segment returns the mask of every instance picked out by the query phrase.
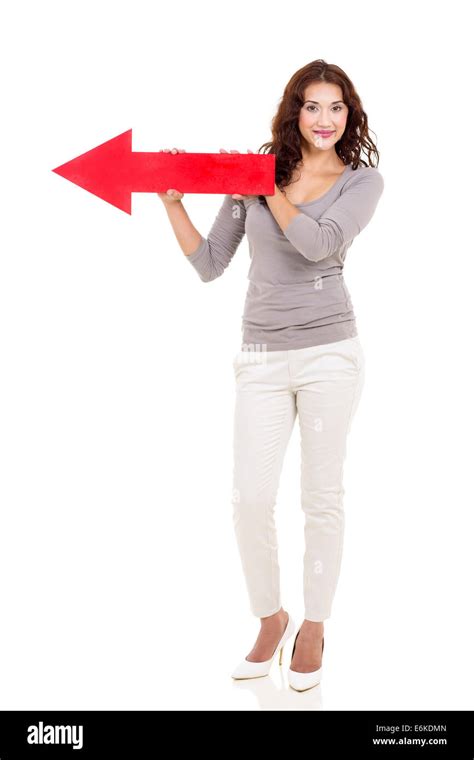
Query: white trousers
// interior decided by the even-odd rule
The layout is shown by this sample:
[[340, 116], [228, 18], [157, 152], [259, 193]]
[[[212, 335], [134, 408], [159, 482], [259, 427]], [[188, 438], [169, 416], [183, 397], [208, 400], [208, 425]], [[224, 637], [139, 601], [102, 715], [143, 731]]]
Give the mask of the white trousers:
[[281, 608], [278, 550], [274, 512], [283, 458], [298, 413], [301, 449], [301, 505], [305, 515], [305, 551], [303, 561], [303, 589], [306, 620], [321, 621], [329, 617], [340, 570], [344, 534], [343, 483], [343, 465], [346, 453], [346, 439], [363, 389], [365, 360], [359, 336], [339, 341], [300, 349], [274, 351], [240, 350], [233, 361], [236, 387], [234, 420], [233, 521], [252, 613], [259, 618], [271, 615]]

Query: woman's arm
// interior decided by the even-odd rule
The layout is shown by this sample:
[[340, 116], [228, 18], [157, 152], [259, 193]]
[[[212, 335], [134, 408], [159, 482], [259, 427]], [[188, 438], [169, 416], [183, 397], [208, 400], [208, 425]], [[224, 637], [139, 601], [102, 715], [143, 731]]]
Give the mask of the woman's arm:
[[[165, 192], [157, 193], [165, 208], [176, 238], [184, 254], [188, 255], [195, 251], [201, 240], [201, 235], [192, 223], [181, 201], [185, 194], [175, 189], [169, 189]], [[160, 151], [173, 154], [184, 153], [184, 149], [173, 148]]]
[[[165, 193], [158, 193], [164, 205], [177, 240], [188, 261], [194, 266], [202, 281], [208, 282], [221, 275], [230, 262], [245, 232], [246, 205], [244, 201], [234, 200], [230, 194], [226, 195], [219, 212], [210, 231], [207, 239], [202, 236], [192, 223], [181, 201], [184, 194], [174, 189], [170, 189]], [[173, 147], [170, 153], [186, 152]], [[227, 153], [226, 149], [220, 149], [220, 152]], [[164, 152], [170, 152], [168, 148]]]
[[286, 197], [275, 183], [274, 190], [274, 195], [264, 195], [269, 209], [283, 232], [289, 224], [300, 212]]
[[203, 282], [209, 282], [222, 275], [236, 251], [245, 233], [246, 208], [243, 201], [235, 200], [229, 194], [224, 197], [223, 202], [209, 233], [207, 238], [202, 238], [196, 250], [187, 255], [187, 259], [195, 268]]
[[297, 251], [310, 261], [317, 262], [334, 254], [345, 244], [353, 240], [369, 222], [373, 215], [384, 188], [384, 179], [376, 167], [365, 167], [365, 169], [359, 169], [356, 176], [351, 184], [330, 207], [325, 210], [317, 220], [300, 211], [280, 193], [275, 191], [275, 196], [266, 196], [267, 203], [283, 233]]
[[181, 199], [172, 203], [165, 203], [165, 208], [170, 222], [177, 240], [184, 254], [188, 256], [195, 252], [203, 238], [191, 221], [181, 201]]
[[187, 259], [195, 268], [203, 282], [208, 282], [215, 279], [221, 275], [230, 262], [245, 233], [246, 206], [243, 201], [232, 199], [230, 194], [226, 195], [209, 233], [207, 238], [203, 237], [193, 225], [181, 201], [177, 196], [182, 194], [171, 191], [174, 195], [174, 201], [163, 201], [177, 240]]

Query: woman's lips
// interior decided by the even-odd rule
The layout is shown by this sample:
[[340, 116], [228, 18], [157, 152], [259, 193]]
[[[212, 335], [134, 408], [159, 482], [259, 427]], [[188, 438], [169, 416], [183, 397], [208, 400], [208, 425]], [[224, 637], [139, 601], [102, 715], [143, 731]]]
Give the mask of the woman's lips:
[[318, 135], [322, 137], [328, 137], [335, 133], [333, 132], [335, 131], [326, 132], [318, 131], [314, 131], [314, 134]]

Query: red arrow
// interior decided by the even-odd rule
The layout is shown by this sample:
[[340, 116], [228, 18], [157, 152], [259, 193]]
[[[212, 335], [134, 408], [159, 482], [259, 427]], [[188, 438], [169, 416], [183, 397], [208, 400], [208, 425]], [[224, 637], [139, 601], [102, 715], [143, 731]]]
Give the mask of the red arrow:
[[252, 154], [198, 153], [132, 152], [132, 128], [52, 170], [56, 173], [131, 215], [131, 192], [164, 192], [171, 188], [184, 192], [200, 193], [273, 195], [275, 183], [275, 154]]

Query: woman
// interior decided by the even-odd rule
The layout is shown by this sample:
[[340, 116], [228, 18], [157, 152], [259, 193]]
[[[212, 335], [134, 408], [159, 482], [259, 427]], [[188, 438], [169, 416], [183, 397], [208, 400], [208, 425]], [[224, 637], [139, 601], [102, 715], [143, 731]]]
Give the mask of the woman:
[[[251, 259], [242, 328], [242, 345], [234, 360], [236, 395], [234, 425], [234, 525], [252, 613], [260, 619], [260, 631], [253, 649], [231, 674], [236, 679], [267, 675], [277, 651], [282, 659], [283, 646], [295, 631], [295, 623], [281, 604], [274, 510], [283, 457], [298, 414], [301, 439], [301, 502], [305, 515], [304, 593], [305, 617], [296, 635], [288, 674], [290, 686], [301, 692], [321, 682], [325, 621], [330, 615], [340, 568], [344, 530], [343, 473], [347, 437], [364, 383], [364, 359], [351, 299], [342, 274], [347, 249], [372, 217], [384, 188], [383, 178], [371, 159], [379, 153], [368, 135], [367, 117], [353, 85], [341, 68], [318, 59], [297, 71], [288, 82], [272, 124], [272, 139], [258, 150], [276, 154], [276, 179], [274, 196], [227, 195], [206, 240], [190, 222], [181, 202], [183, 194], [173, 188], [160, 195], [182, 250], [205, 283], [223, 274], [245, 233], [249, 240]], [[360, 158], [365, 148], [370, 164]]]

